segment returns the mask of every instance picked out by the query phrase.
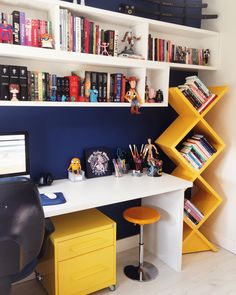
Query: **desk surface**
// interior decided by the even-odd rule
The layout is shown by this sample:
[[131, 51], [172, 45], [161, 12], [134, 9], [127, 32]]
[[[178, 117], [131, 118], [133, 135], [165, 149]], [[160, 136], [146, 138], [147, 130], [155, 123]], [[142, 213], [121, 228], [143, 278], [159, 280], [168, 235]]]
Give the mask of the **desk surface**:
[[191, 182], [166, 174], [161, 177], [150, 177], [146, 175], [140, 176], [142, 177], [133, 176], [129, 174], [118, 178], [113, 176], [109, 176], [100, 178], [86, 179], [85, 181], [77, 182], [72, 182], [67, 179], [59, 180], [55, 181], [51, 186], [39, 188], [40, 193], [49, 193], [62, 192], [66, 198], [67, 202], [64, 204], [49, 206], [45, 206], [44, 209], [45, 217], [50, 217], [59, 215], [88, 209], [136, 199], [143, 198], [185, 189], [192, 186]]

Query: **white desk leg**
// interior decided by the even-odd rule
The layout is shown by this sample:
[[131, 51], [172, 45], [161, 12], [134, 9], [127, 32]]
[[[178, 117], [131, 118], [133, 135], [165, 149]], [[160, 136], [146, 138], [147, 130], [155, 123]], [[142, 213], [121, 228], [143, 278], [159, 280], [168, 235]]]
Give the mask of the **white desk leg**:
[[183, 216], [184, 194], [184, 190], [180, 190], [172, 192], [145, 198], [142, 199], [142, 205], [151, 206], [158, 209], [161, 215], [160, 221], [154, 224], [144, 226], [144, 241], [145, 247], [149, 252], [153, 254], [159, 258], [165, 263], [172, 268], [177, 271], [181, 271], [182, 261], [182, 246], [183, 224]]

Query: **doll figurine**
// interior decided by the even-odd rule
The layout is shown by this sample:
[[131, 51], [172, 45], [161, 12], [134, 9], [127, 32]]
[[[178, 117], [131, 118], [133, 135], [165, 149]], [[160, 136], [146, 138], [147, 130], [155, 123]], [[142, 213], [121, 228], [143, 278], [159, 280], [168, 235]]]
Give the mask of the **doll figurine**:
[[70, 171], [75, 174], [80, 174], [81, 172], [81, 163], [79, 158], [73, 158], [71, 161], [70, 165], [68, 169], [68, 171]]
[[127, 31], [124, 36], [122, 40], [120, 41], [125, 42], [126, 42], [126, 44], [124, 50], [119, 54], [126, 54], [133, 55], [135, 54], [134, 49], [135, 41], [138, 41], [142, 38], [140, 37], [136, 37], [133, 33], [132, 31]]
[[140, 114], [139, 109], [139, 108], [142, 103], [142, 102], [141, 98], [136, 90], [136, 86], [138, 79], [135, 77], [133, 76], [128, 79], [130, 85], [130, 89], [127, 92], [124, 97], [125, 99], [126, 100], [131, 103], [131, 114]]
[[20, 87], [19, 84], [10, 84], [9, 88], [9, 92], [13, 95], [12, 96], [11, 100], [14, 101], [18, 101], [17, 93], [18, 95], [20, 91]]
[[145, 145], [144, 150], [144, 156], [145, 158], [147, 154], [147, 160], [148, 164], [152, 159], [154, 159], [153, 153], [153, 149], [157, 155], [159, 154], [157, 149], [155, 145], [151, 143], [151, 138], [148, 138], [148, 143]]
[[1, 24], [0, 22], [0, 43], [7, 43], [11, 44], [12, 42], [12, 33], [13, 35], [12, 25], [6, 23], [8, 22], [4, 19], [3, 20]]

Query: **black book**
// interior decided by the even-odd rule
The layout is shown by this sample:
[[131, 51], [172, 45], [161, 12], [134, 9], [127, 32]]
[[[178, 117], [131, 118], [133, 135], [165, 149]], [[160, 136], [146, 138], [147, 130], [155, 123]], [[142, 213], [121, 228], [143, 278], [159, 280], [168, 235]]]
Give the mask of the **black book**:
[[46, 102], [48, 100], [50, 100], [51, 93], [50, 92], [50, 74], [46, 72], [45, 75], [45, 81], [44, 79], [45, 85], [44, 84], [45, 88], [45, 98]]
[[81, 52], [84, 53], [85, 51], [85, 47], [84, 44], [85, 46], [85, 41], [84, 26], [84, 17], [81, 17]]
[[10, 74], [9, 67], [10, 66], [0, 65], [0, 100], [10, 100], [9, 83], [10, 79], [9, 78]]
[[102, 102], [107, 102], [107, 73], [103, 73], [103, 91]]
[[32, 101], [33, 101], [37, 100], [35, 98], [35, 74], [32, 70], [30, 73], [30, 97]]
[[102, 102], [103, 98], [103, 73], [97, 73], [97, 79], [98, 95], [98, 102]]
[[112, 30], [108, 30], [104, 32], [104, 39], [106, 43], [109, 43], [108, 50], [109, 55], [114, 56], [114, 38], [115, 32]]
[[93, 54], [94, 38], [94, 24], [93, 22], [89, 22], [89, 53], [92, 54]]
[[18, 66], [9, 66], [10, 74], [10, 84], [16, 84], [20, 85], [20, 67]]
[[63, 88], [64, 86], [63, 91], [63, 95], [67, 96], [66, 97], [66, 100], [69, 101], [70, 95], [70, 86], [69, 79], [68, 77], [64, 77], [63, 79], [62, 77], [63, 83]]
[[110, 94], [109, 100], [110, 102], [114, 102], [114, 78], [115, 78], [113, 74], [111, 74], [110, 77], [110, 92], [109, 96]]
[[57, 77], [57, 92], [56, 99], [57, 101], [61, 101], [62, 93], [62, 78], [61, 77]]
[[19, 100], [24, 101], [25, 101], [29, 100], [28, 95], [28, 76], [27, 67], [20, 67], [19, 70], [19, 75], [20, 91]]
[[13, 44], [21, 45], [20, 44], [20, 11], [13, 11], [12, 14], [13, 30]]

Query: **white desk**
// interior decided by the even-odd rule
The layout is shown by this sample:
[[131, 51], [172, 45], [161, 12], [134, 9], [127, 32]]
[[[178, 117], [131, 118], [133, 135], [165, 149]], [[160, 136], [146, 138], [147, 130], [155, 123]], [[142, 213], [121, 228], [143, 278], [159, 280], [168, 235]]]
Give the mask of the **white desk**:
[[136, 199], [142, 198], [142, 204], [158, 208], [161, 214], [161, 220], [156, 224], [145, 226], [144, 232], [145, 236], [145, 246], [147, 250], [157, 256], [168, 265], [177, 271], [181, 271], [182, 257], [182, 242], [184, 192], [187, 187], [192, 187], [192, 183], [164, 173], [163, 177], [155, 178], [144, 175], [140, 177], [136, 177], [128, 175], [118, 178], [111, 176], [99, 178], [88, 179], [81, 182], [71, 182], [67, 179], [55, 181], [51, 186], [39, 188], [41, 193], [63, 192], [66, 199], [67, 203], [59, 205], [44, 207], [45, 217], [49, 217], [88, 209]]

